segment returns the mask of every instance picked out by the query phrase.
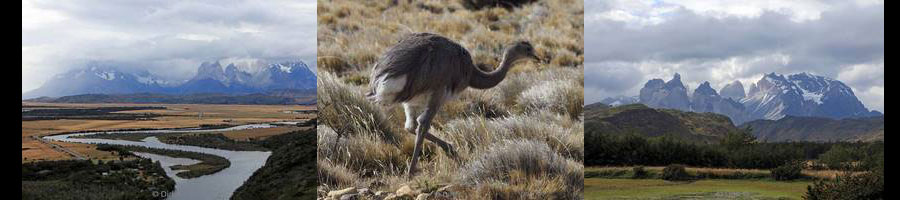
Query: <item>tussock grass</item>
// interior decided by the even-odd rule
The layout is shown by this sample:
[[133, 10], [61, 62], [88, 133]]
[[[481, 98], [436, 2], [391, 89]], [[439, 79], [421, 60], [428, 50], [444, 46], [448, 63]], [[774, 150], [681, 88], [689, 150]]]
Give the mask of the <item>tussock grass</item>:
[[[563, 177], [563, 185], [579, 185], [583, 180], [583, 167], [576, 163], [571, 163], [551, 149], [546, 143], [536, 141], [524, 140], [505, 140], [497, 146], [492, 147], [465, 166], [461, 179], [463, 183], [476, 184], [493, 180], [500, 180], [505, 183], [521, 183], [528, 184], [530, 180], [537, 178]], [[577, 187], [565, 192], [576, 192], [581, 189]]]
[[[427, 188], [449, 184], [465, 186], [457, 197], [461, 199], [571, 199], [579, 197], [583, 187], [583, 120], [581, 108], [583, 103], [583, 6], [581, 0], [537, 1], [514, 7], [488, 6], [477, 9], [468, 8], [460, 1], [333, 1], [319, 0], [318, 5], [318, 75], [319, 115], [322, 122], [318, 128], [318, 158], [320, 189], [328, 191], [350, 186], [365, 187], [375, 190], [393, 191], [405, 184]], [[529, 40], [546, 63], [521, 61], [498, 86], [487, 90], [468, 89], [457, 98], [444, 104], [435, 119], [429, 132], [453, 144], [459, 154], [458, 162], [444, 154], [435, 144], [426, 141], [419, 163], [419, 175], [410, 179], [404, 176], [414, 147], [414, 136], [403, 130], [404, 114], [401, 106], [385, 107], [375, 105], [364, 98], [371, 69], [381, 54], [405, 35], [414, 32], [432, 32], [453, 39], [469, 50], [475, 63], [484, 70], [495, 70], [506, 45], [517, 40]], [[519, 162], [487, 163], [506, 159]]]
[[397, 137], [395, 131], [385, 117], [379, 110], [377, 106], [363, 97], [362, 90], [343, 84], [335, 75], [328, 73], [319, 73], [317, 81], [317, 88], [319, 111], [319, 116], [323, 124], [332, 128], [338, 134], [342, 135], [346, 134], [361, 135], [388, 142], [397, 143]]
[[325, 185], [338, 188], [353, 186], [359, 178], [357, 174], [351, 170], [346, 168], [341, 165], [336, 165], [327, 160], [317, 160], [317, 165], [318, 183], [321, 185]]
[[529, 110], [547, 110], [568, 115], [576, 119], [582, 111], [584, 103], [583, 100], [583, 88], [571, 81], [545, 81], [524, 91], [519, 97], [519, 102]]
[[458, 153], [467, 157], [481, 153], [494, 144], [513, 139], [525, 139], [541, 141], [547, 144], [555, 151], [560, 154], [579, 161], [583, 161], [583, 124], [579, 121], [575, 121], [565, 117], [545, 113], [541, 114], [518, 115], [497, 119], [489, 119], [481, 117], [471, 117], [447, 122], [439, 136], [456, 145]]

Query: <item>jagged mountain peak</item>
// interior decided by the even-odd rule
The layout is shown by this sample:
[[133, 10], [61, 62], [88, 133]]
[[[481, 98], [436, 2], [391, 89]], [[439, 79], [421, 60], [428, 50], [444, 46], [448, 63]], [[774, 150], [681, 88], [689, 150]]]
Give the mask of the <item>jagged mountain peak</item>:
[[654, 108], [668, 108], [698, 112], [713, 112], [730, 116], [735, 123], [740, 123], [757, 119], [770, 119], [775, 120], [787, 116], [805, 116], [824, 117], [836, 119], [855, 117], [880, 116], [878, 112], [872, 112], [865, 108], [850, 88], [846, 84], [834, 79], [809, 73], [801, 73], [785, 75], [772, 72], [764, 74], [758, 81], [750, 84], [749, 93], [744, 93], [743, 83], [736, 81], [728, 84], [717, 93], [711, 86], [710, 82], [703, 82], [695, 90], [688, 101], [681, 89], [680, 74], [676, 74], [670, 81], [664, 83], [659, 79], [653, 79], [647, 82], [641, 90], [639, 102]]
[[719, 93], [722, 97], [726, 98], [730, 98], [733, 100], [738, 101], [746, 97], [746, 96], [743, 85], [740, 81], [735, 80], [731, 83], [727, 84], [722, 88], [719, 91]]
[[671, 79], [667, 82], [665, 84], [667, 88], [686, 88], [682, 82], [681, 80], [681, 76], [679, 73], [675, 73], [672, 79]]
[[695, 94], [709, 95], [712, 96], [718, 96], [719, 94], [711, 87], [709, 82], [707, 81], [705, 81], [699, 85], [694, 91]]

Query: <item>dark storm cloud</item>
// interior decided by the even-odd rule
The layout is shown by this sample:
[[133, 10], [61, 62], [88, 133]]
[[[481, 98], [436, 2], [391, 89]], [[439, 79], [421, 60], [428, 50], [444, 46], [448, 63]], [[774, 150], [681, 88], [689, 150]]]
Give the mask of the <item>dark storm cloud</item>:
[[316, 42], [316, 2], [311, 0], [295, 1], [175, 1], [138, 0], [134, 1], [103, 1], [93, 0], [71, 1], [46, 1], [41, 0], [23, 2], [23, 91], [35, 88], [54, 75], [75, 68], [82, 67], [83, 63], [95, 61], [109, 61], [127, 67], [145, 69], [171, 79], [185, 79], [191, 77], [201, 62], [228, 59], [253, 59], [276, 62], [288, 60], [301, 60], [315, 68]]

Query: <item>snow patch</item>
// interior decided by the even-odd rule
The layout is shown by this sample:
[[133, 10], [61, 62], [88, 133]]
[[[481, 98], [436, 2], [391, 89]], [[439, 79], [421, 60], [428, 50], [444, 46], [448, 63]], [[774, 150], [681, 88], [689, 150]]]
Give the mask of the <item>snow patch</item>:
[[291, 66], [280, 64], [282, 65], [279, 65], [280, 70], [286, 73], [291, 73], [293, 69]]
[[101, 78], [107, 80], [115, 80], [116, 78], [116, 74], [113, 72], [99, 72], [94, 75], [96, 75]]
[[820, 105], [822, 104], [822, 102], [823, 94], [814, 93], [810, 92], [804, 92], [803, 95], [804, 100], [812, 101]]

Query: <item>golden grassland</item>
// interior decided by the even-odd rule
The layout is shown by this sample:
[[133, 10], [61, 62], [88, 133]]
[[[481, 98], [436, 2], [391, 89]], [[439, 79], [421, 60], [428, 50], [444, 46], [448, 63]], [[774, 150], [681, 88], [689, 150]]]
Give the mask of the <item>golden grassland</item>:
[[[328, 191], [350, 187], [364, 187], [380, 191], [393, 191], [404, 185], [427, 190], [446, 185], [457, 185], [456, 198], [467, 199], [500, 198], [516, 199], [529, 198], [578, 198], [583, 188], [583, 36], [583, 3], [579, 0], [539, 1], [511, 9], [497, 8], [469, 10], [457, 1], [320, 1], [318, 5], [318, 91], [320, 122], [318, 129], [318, 173], [320, 190]], [[489, 71], [496, 67], [506, 45], [517, 40], [528, 40], [533, 44], [538, 54], [549, 62], [520, 62], [497, 87], [485, 90], [468, 89], [455, 100], [447, 102], [433, 121], [433, 127], [429, 132], [455, 145], [460, 159], [457, 163], [431, 142], [425, 142], [418, 175], [410, 179], [404, 175], [412, 155], [414, 136], [402, 129], [404, 117], [401, 106], [387, 107], [377, 106], [363, 98], [372, 66], [383, 52], [405, 35], [414, 32], [433, 32], [452, 39], [468, 49], [476, 64]]]
[[270, 136], [278, 135], [290, 132], [310, 129], [310, 127], [284, 126], [278, 126], [278, 127], [258, 129], [254, 129], [242, 130], [223, 132], [223, 135], [233, 140], [240, 141], [247, 141], [251, 139], [257, 140], [264, 139]]
[[[196, 104], [79, 104], [23, 102], [23, 107], [36, 106], [52, 106], [45, 109], [52, 109], [57, 107], [66, 108], [124, 107], [131, 106], [161, 106], [167, 108], [163, 110], [152, 110], [122, 111], [122, 113], [152, 113], [164, 115], [153, 120], [48, 120], [22, 121], [22, 162], [45, 160], [56, 160], [73, 159], [70, 155], [54, 150], [48, 145], [35, 140], [30, 136], [42, 136], [65, 132], [89, 130], [105, 130], [143, 128], [171, 128], [196, 127], [205, 124], [240, 124], [296, 120], [314, 118], [316, 115], [298, 114], [289, 111], [306, 110], [315, 110], [316, 106], [284, 105], [218, 105]], [[93, 159], [117, 159], [117, 157], [108, 152], [95, 150], [96, 145], [55, 142], [55, 143]], [[251, 137], [265, 137], [288, 132], [290, 128], [277, 127], [270, 129], [259, 129], [230, 132], [224, 135], [237, 139], [245, 140]], [[202, 119], [197, 116], [200, 112], [204, 113]]]

